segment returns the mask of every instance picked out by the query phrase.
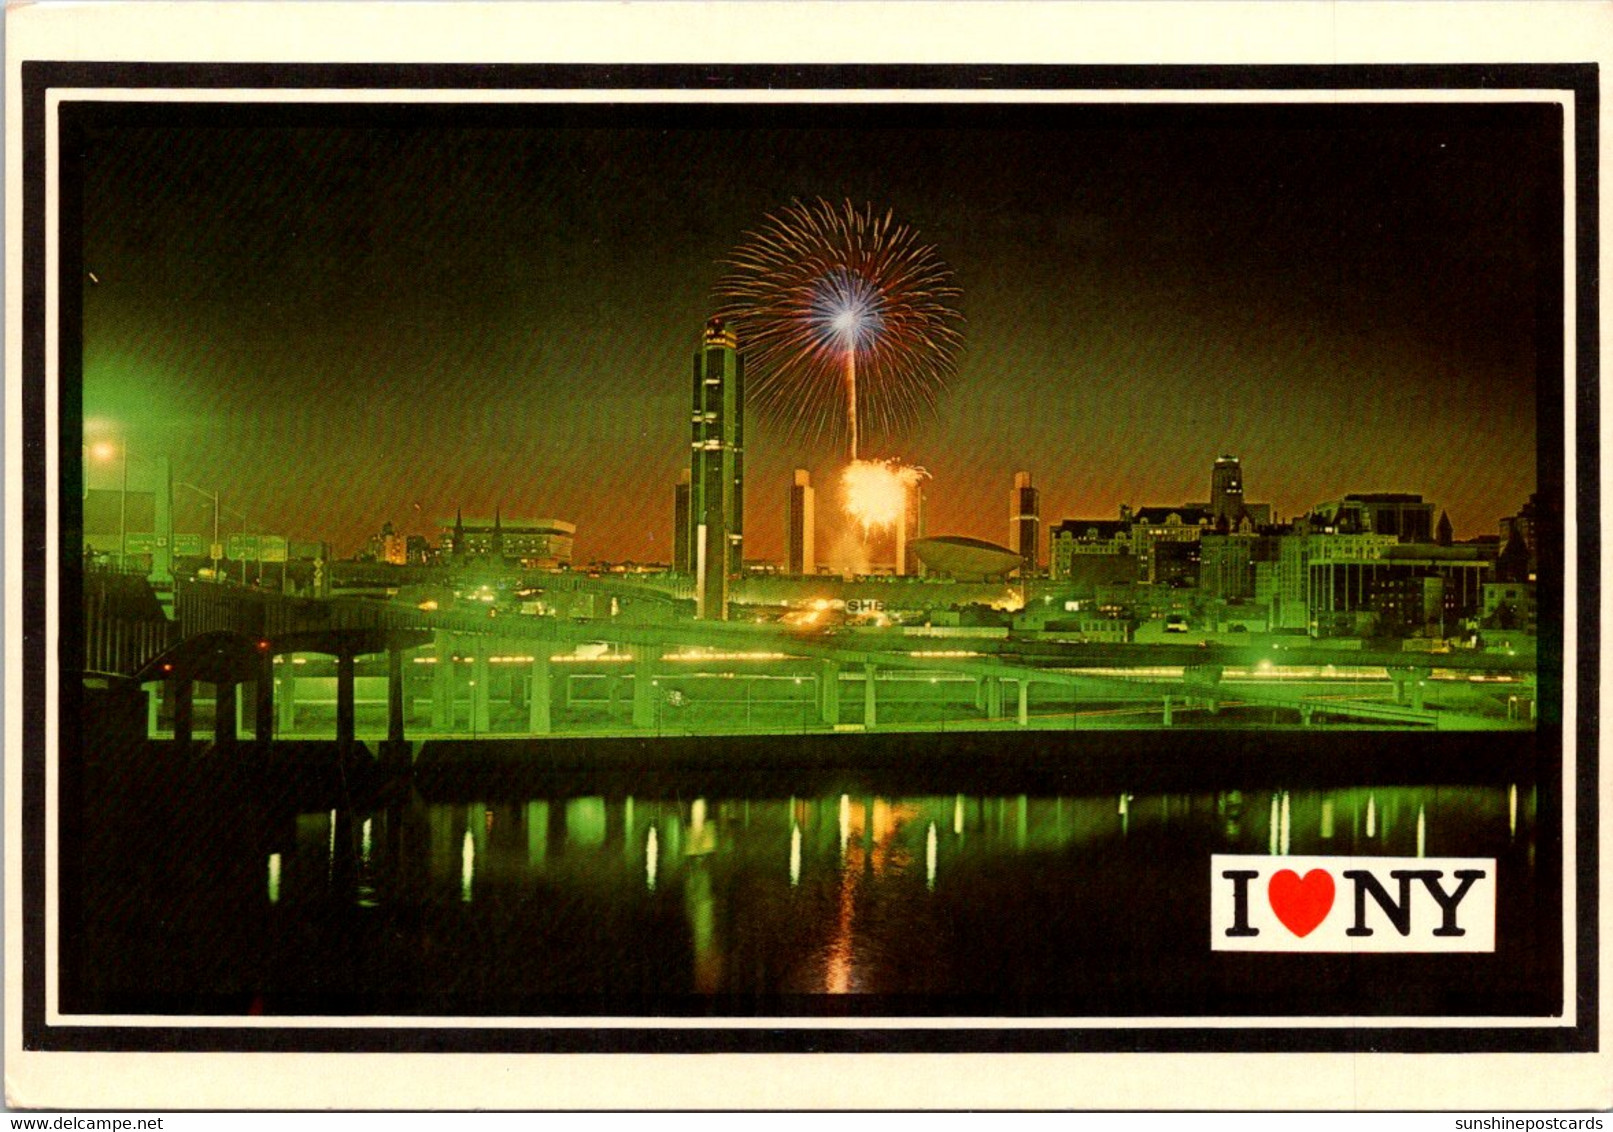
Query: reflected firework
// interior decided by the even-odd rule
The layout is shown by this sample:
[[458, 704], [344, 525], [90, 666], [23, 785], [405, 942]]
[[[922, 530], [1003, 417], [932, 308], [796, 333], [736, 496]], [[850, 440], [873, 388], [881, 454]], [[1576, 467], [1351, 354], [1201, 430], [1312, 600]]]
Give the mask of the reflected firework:
[[850, 460], [856, 463], [861, 428], [887, 435], [901, 430], [933, 405], [955, 367], [962, 341], [956, 304], [962, 293], [952, 282], [952, 272], [912, 230], [868, 206], [859, 212], [849, 201], [838, 207], [820, 199], [814, 205], [793, 202], [733, 252], [718, 288], [719, 314], [737, 324], [744, 343], [752, 404], [800, 435], [845, 437]]

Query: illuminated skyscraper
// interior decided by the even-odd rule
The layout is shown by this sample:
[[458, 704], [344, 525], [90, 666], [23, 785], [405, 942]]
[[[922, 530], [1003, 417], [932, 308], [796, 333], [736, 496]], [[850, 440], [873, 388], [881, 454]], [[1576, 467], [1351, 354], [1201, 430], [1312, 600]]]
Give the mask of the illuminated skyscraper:
[[689, 514], [689, 554], [695, 577], [696, 617], [711, 619], [727, 619], [729, 582], [743, 566], [743, 365], [735, 335], [720, 318], [708, 322], [694, 360], [692, 411], [692, 445]]
[[816, 573], [815, 550], [815, 516], [814, 491], [811, 486], [809, 471], [797, 468], [788, 493], [786, 519], [786, 573], [794, 575], [811, 575]]
[[1223, 455], [1216, 460], [1212, 472], [1212, 477], [1209, 508], [1213, 526], [1217, 529], [1223, 531], [1237, 526], [1244, 513], [1244, 499], [1240, 460], [1236, 456]]
[[1039, 491], [1031, 485], [1031, 475], [1027, 472], [1017, 472], [1010, 498], [1010, 547], [1022, 560], [1021, 577], [1027, 577], [1037, 572], [1039, 565], [1039, 540], [1040, 534]]

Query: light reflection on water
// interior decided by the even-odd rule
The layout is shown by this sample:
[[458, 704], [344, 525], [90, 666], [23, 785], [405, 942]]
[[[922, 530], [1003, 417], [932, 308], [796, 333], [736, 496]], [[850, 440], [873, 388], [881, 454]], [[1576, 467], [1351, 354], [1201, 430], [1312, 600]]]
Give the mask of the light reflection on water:
[[[786, 992], [853, 994], [913, 983], [928, 962], [940, 986], [966, 985], [978, 948], [1039, 933], [1039, 920], [1088, 916], [1092, 892], [1167, 892], [1195, 877], [1213, 853], [1425, 855], [1500, 855], [1520, 836], [1533, 843], [1534, 791], [1514, 785], [1154, 794], [881, 796], [834, 793], [818, 798], [673, 798], [584, 796], [468, 805], [422, 802], [361, 815], [309, 814], [297, 822], [313, 836], [322, 886], [310, 892], [309, 857], [274, 854], [260, 899], [279, 908], [336, 895], [342, 844], [362, 862], [366, 900], [392, 907], [462, 907], [464, 917], [497, 917], [510, 939], [539, 938], [555, 924], [593, 920], [618, 924], [626, 947], [654, 926], [656, 947], [681, 949], [689, 989], [705, 995], [741, 987]], [[981, 939], [956, 944], [960, 924], [982, 920]], [[908, 959], [915, 946], [938, 954]], [[1001, 901], [996, 920], [984, 910]]]

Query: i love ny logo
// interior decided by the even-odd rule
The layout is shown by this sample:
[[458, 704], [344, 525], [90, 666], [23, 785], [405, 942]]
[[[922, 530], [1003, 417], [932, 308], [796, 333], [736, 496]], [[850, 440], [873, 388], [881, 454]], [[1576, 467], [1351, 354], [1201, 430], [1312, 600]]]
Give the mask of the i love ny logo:
[[1211, 949], [1223, 951], [1410, 952], [1493, 952], [1497, 872], [1494, 859], [1350, 857], [1215, 856], [1211, 860]]

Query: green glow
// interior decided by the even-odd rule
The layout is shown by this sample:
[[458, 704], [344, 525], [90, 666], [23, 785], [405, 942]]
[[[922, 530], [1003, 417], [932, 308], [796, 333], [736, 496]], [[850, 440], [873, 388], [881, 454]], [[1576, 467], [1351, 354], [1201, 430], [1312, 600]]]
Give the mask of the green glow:
[[566, 832], [568, 843], [591, 848], [603, 845], [606, 837], [607, 818], [605, 799], [598, 795], [570, 800], [566, 806]]

